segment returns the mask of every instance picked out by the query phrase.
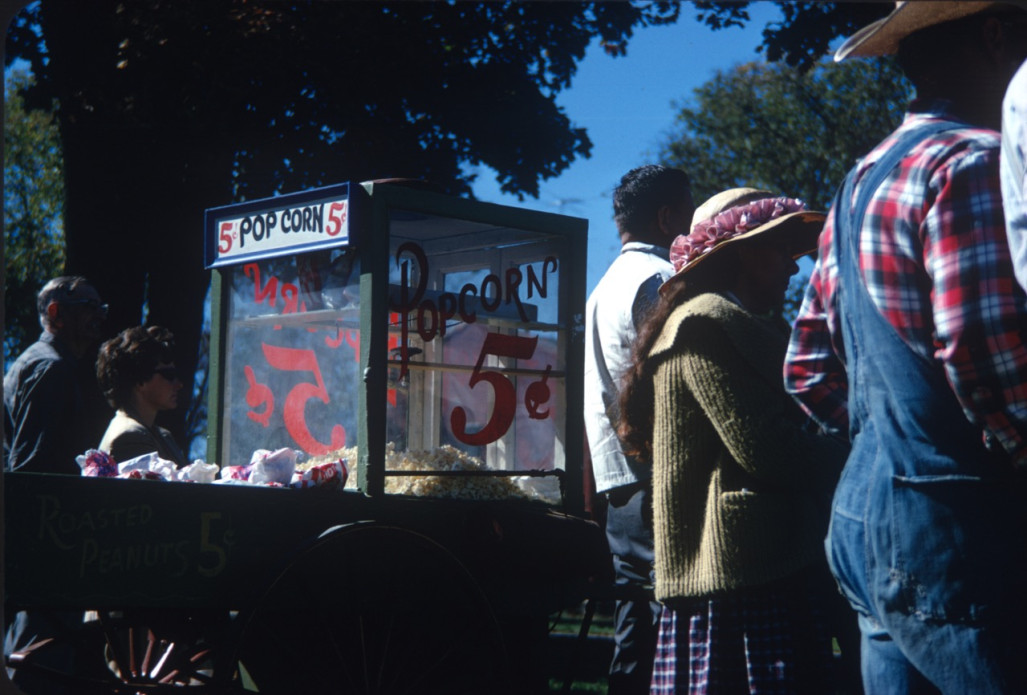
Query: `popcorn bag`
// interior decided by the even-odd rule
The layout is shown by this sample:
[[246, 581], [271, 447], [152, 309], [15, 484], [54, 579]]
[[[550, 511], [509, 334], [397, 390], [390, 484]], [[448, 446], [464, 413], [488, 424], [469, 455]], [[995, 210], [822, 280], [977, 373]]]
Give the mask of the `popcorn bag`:
[[188, 482], [213, 483], [218, 475], [219, 467], [214, 463], [207, 463], [198, 459], [178, 471], [178, 480]]
[[259, 449], [254, 451], [249, 464], [220, 467], [215, 463], [207, 463], [199, 458], [179, 470], [173, 462], [163, 459], [155, 452], [139, 456], [119, 464], [107, 452], [91, 449], [76, 458], [83, 477], [115, 477], [125, 479], [137, 479], [243, 485], [256, 485], [268, 487], [289, 487], [299, 489], [318, 487], [333, 489], [343, 489], [348, 479], [348, 467], [344, 455], [334, 459], [315, 459], [300, 466], [296, 462], [304, 455], [300, 451], [288, 448], [282, 448], [274, 451]]
[[118, 475], [117, 477], [123, 479], [136, 479], [151, 480], [164, 481], [168, 480], [160, 472], [137, 469], [134, 469]]
[[324, 487], [334, 489], [344, 488], [348, 475], [348, 471], [345, 459], [338, 460], [317, 464], [302, 470], [298, 470], [293, 474], [290, 487], [297, 488]]
[[256, 450], [251, 457], [251, 471], [249, 477], [250, 482], [257, 484], [277, 483], [281, 485], [290, 485], [296, 466], [296, 462], [300, 451], [288, 448], [282, 448], [272, 452], [261, 449]]
[[126, 478], [173, 481], [177, 480], [178, 469], [174, 462], [160, 458], [156, 452], [151, 452], [118, 464], [118, 477]]
[[227, 466], [221, 469], [220, 474], [220, 479], [216, 482], [221, 482], [230, 480], [233, 481], [248, 482], [252, 471], [252, 465], [247, 465], [243, 466]]
[[118, 468], [117, 464], [109, 454], [103, 451], [94, 449], [90, 449], [83, 455], [76, 456], [76, 460], [81, 469], [80, 475], [83, 477], [116, 477], [118, 474]]

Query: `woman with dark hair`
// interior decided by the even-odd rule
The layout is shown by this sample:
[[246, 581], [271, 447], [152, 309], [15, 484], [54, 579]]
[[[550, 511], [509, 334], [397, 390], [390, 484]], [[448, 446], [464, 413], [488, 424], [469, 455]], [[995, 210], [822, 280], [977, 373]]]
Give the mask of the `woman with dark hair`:
[[143, 327], [137, 326], [125, 330], [102, 345], [97, 362], [97, 376], [104, 394], [110, 404], [117, 410], [108, 427], [99, 446], [120, 463], [145, 454], [156, 452], [160, 458], [174, 462], [178, 466], [186, 466], [187, 460], [168, 430], [157, 426], [155, 422], [158, 412], [173, 409], [178, 405], [178, 393], [183, 385], [174, 365], [172, 332], [160, 326]]
[[845, 443], [809, 432], [800, 410], [784, 390], [782, 371], [790, 328], [780, 315], [790, 278], [798, 269], [795, 259], [813, 251], [825, 215], [806, 210], [802, 202], [743, 187], [718, 194], [697, 209], [691, 234], [679, 236], [670, 247], [676, 274], [661, 287], [661, 301], [636, 341], [634, 367], [622, 390], [620, 433], [627, 451], [651, 462], [653, 469], [656, 598], [664, 605], [651, 692], [833, 693], [834, 664], [827, 615], [832, 590], [823, 551], [831, 493], [847, 452]]

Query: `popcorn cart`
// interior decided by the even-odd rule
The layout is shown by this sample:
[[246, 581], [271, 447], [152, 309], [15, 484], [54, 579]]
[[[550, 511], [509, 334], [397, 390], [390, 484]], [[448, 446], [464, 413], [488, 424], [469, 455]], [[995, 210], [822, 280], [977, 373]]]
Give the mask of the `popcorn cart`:
[[[584, 598], [589, 585], [607, 572], [607, 548], [599, 527], [583, 518], [581, 403], [586, 226], [585, 220], [453, 198], [399, 182], [344, 184], [208, 210], [205, 219], [208, 266], [213, 270], [208, 459], [221, 467], [214, 485], [19, 474], [5, 475], [6, 611], [89, 611], [74, 649], [97, 654], [96, 675], [47, 673], [76, 684], [77, 692], [155, 692], [190, 686], [198, 692], [324, 693], [547, 693], [544, 663], [549, 615]], [[30, 652], [13, 658], [15, 667], [30, 668], [38, 656]]]

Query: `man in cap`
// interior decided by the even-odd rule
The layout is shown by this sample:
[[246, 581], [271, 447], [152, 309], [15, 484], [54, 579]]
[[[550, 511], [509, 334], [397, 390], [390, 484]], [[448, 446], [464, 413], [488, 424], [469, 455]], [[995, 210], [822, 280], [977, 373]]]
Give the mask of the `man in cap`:
[[37, 296], [37, 308], [42, 331], [40, 338], [23, 352], [9, 368], [3, 382], [5, 419], [4, 428], [5, 470], [11, 471], [79, 474], [75, 457], [96, 446], [103, 431], [103, 414], [109, 415], [101, 401], [99, 409], [88, 397], [97, 389], [84, 388], [84, 375], [96, 383], [91, 360], [85, 359], [90, 349], [98, 343], [102, 323], [107, 314], [107, 307], [91, 284], [81, 276], [65, 276], [51, 279]]
[[585, 381], [584, 408], [586, 430], [597, 492], [607, 496], [606, 532], [612, 554], [616, 584], [632, 589], [637, 596], [616, 601], [614, 617], [615, 645], [608, 681], [610, 695], [649, 693], [660, 611], [659, 604], [647, 598], [652, 586], [653, 540], [651, 498], [651, 470], [625, 454], [616, 433], [620, 382], [631, 363], [631, 349], [639, 327], [658, 302], [658, 288], [675, 273], [669, 259], [669, 245], [680, 234], [688, 234], [694, 209], [689, 178], [683, 170], [657, 165], [643, 165], [625, 173], [613, 195], [614, 217], [621, 243], [621, 251], [589, 297], [586, 309]]
[[853, 446], [835, 496], [826, 552], [841, 589], [857, 612], [862, 635], [862, 675], [866, 692], [1026, 693], [1022, 665], [1023, 528], [1019, 479], [1027, 461], [1027, 362], [1025, 296], [1015, 281], [1005, 234], [999, 180], [999, 112], [1006, 85], [1027, 54], [1027, 13], [1015, 6], [984, 2], [908, 2], [847, 40], [834, 58], [894, 54], [918, 92], [901, 126], [855, 166], [835, 200], [819, 242], [819, 254], [791, 339], [784, 372], [788, 389], [824, 429], [849, 436]]
[[[107, 306], [93, 286], [81, 276], [63, 276], [49, 280], [37, 295], [37, 307], [42, 333], [11, 365], [3, 380], [5, 471], [55, 473], [77, 475], [80, 471], [75, 457], [98, 445], [109, 412], [101, 400], [91, 400], [90, 396], [98, 397], [92, 360], [86, 357], [99, 341], [102, 323], [107, 315]], [[8, 658], [14, 653], [81, 627], [82, 611], [48, 611], [22, 611], [6, 615], [4, 654]], [[91, 673], [70, 646], [59, 644], [34, 655], [36, 665], [83, 674]], [[6, 675], [25, 692], [66, 693], [76, 689], [57, 685], [38, 670], [9, 668]]]

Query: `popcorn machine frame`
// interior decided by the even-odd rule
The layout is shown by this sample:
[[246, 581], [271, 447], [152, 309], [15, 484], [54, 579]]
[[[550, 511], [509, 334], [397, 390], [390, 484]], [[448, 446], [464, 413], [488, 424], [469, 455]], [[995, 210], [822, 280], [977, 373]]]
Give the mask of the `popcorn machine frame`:
[[512, 478], [537, 499], [548, 482], [549, 502], [573, 514], [582, 512], [582, 421], [568, 404], [581, 403], [586, 220], [437, 195], [394, 183], [370, 183], [359, 187], [348, 184], [211, 210], [207, 214], [208, 260], [214, 271], [211, 394], [208, 457], [224, 466], [246, 464], [257, 441], [267, 450], [287, 445], [317, 457], [346, 447], [356, 453], [355, 487], [373, 497], [387, 492], [386, 479], [411, 475], [391, 464], [387, 452], [430, 452], [449, 445], [485, 463], [478, 475]]
[[[593, 583], [608, 579], [608, 553], [601, 529], [583, 517], [581, 391], [586, 221], [459, 199], [392, 182], [338, 186], [212, 210], [207, 213], [208, 263], [213, 270], [208, 461], [245, 470], [254, 449], [300, 448], [312, 459], [345, 456], [352, 468], [353, 489], [275, 489], [245, 484], [210, 485], [21, 474], [5, 475], [5, 611], [90, 611], [94, 619], [37, 650], [8, 661], [84, 693], [191, 692], [548, 693], [544, 668], [549, 615], [586, 598]], [[55, 646], [71, 649], [95, 667], [87, 674], [50, 671], [43, 655]], [[442, 470], [435, 466], [438, 450], [478, 463]]]

